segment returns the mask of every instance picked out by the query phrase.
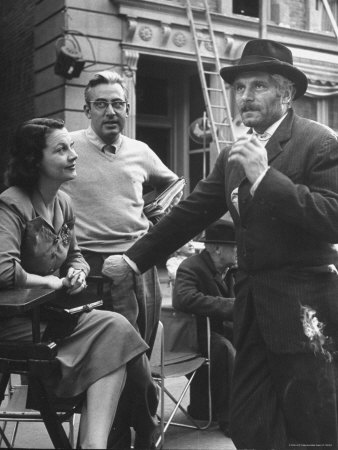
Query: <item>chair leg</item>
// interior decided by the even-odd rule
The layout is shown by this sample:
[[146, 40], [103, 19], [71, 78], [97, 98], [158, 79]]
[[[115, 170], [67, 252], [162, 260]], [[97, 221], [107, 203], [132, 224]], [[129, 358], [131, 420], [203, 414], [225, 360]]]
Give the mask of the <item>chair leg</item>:
[[156, 381], [158, 385], [160, 388], [160, 405], [161, 403], [160, 410], [160, 418], [159, 416], [160, 422], [160, 434], [158, 438], [155, 443], [155, 448], [158, 450], [162, 449], [162, 448], [164, 444], [164, 427], [165, 423], [164, 418], [164, 380], [163, 378], [161, 379], [157, 379]]
[[72, 448], [75, 448], [75, 414], [73, 414], [69, 419], [68, 421], [69, 425], [69, 434], [68, 432], [69, 441], [71, 445]]
[[[0, 404], [2, 403], [5, 397], [6, 393], [6, 389], [8, 385], [10, 378], [10, 373], [6, 372], [0, 374]], [[12, 446], [6, 436], [5, 431], [7, 423], [7, 421], [3, 421], [3, 427], [0, 426], [0, 446], [3, 440], [4, 441], [6, 446], [9, 448], [13, 447]]]
[[6, 389], [10, 379], [10, 373], [6, 372], [0, 375], [0, 404], [4, 400]]
[[64, 429], [56, 413], [52, 408], [49, 401], [48, 394], [44, 386], [42, 381], [36, 377], [30, 377], [30, 382], [32, 389], [36, 396], [39, 402], [40, 410], [41, 415], [45, 425], [53, 444], [56, 449], [72, 449], [72, 447]]
[[14, 448], [16, 438], [19, 425], [19, 421], [17, 421], [16, 423], [15, 421], [14, 429], [12, 434], [11, 443], [12, 447]]
[[1, 443], [3, 440], [7, 448], [13, 448], [11, 444], [7, 438], [5, 434], [4, 429], [3, 430], [0, 426]]

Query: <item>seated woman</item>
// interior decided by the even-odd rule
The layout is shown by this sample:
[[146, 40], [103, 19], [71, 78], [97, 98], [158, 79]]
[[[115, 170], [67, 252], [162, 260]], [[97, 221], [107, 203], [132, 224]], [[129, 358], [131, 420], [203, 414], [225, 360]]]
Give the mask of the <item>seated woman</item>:
[[[74, 216], [68, 195], [58, 190], [63, 183], [76, 177], [76, 154], [69, 134], [62, 121], [42, 118], [28, 121], [19, 127], [7, 172], [7, 185], [11, 186], [0, 195], [0, 287], [8, 289], [18, 287], [29, 288], [40, 287], [60, 290], [75, 295], [86, 287], [86, 279], [89, 269], [79, 250], [74, 233]], [[60, 363], [60, 369], [49, 383], [58, 397], [73, 397], [85, 392], [85, 400], [80, 423], [80, 444], [82, 448], [106, 448], [108, 435], [114, 418], [118, 401], [125, 382], [127, 363], [146, 352], [148, 346], [124, 317], [116, 313], [95, 310], [79, 314], [72, 330], [59, 336], [57, 358]], [[0, 318], [0, 339], [11, 340], [31, 340], [31, 323], [28, 317]], [[42, 330], [46, 333], [53, 324], [42, 321]], [[66, 273], [63, 278], [59, 273]]]

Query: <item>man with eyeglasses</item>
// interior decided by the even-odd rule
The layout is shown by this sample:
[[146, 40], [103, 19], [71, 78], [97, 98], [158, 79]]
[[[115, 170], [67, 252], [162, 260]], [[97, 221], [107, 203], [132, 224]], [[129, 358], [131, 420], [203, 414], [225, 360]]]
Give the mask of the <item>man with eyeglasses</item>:
[[[147, 183], [157, 190], [163, 189], [178, 177], [164, 165], [156, 154], [144, 143], [128, 137], [122, 134], [129, 111], [128, 94], [123, 79], [117, 72], [103, 71], [94, 75], [85, 88], [85, 100], [84, 111], [91, 124], [88, 128], [71, 133], [78, 155], [77, 168], [78, 176], [75, 183], [69, 183], [66, 190], [72, 198], [76, 216], [76, 228], [77, 238], [83, 254], [91, 268], [91, 275], [101, 275], [102, 264], [108, 256], [122, 254], [134, 243], [148, 231], [149, 222], [143, 211], [143, 184]], [[159, 317], [161, 304], [161, 294], [156, 268], [152, 268], [144, 274], [128, 276], [121, 285], [107, 287], [104, 296], [105, 308], [122, 314], [132, 323], [150, 346], [154, 337]], [[151, 448], [151, 442], [156, 422], [154, 418], [158, 402], [157, 395], [149, 370], [149, 380], [139, 380], [139, 387], [129, 386], [128, 378], [109, 441], [110, 448], [125, 449], [130, 447], [130, 430], [128, 424], [129, 416], [132, 412], [136, 438], [134, 448], [141, 449]], [[149, 367], [149, 363], [145, 355], [142, 362]]]

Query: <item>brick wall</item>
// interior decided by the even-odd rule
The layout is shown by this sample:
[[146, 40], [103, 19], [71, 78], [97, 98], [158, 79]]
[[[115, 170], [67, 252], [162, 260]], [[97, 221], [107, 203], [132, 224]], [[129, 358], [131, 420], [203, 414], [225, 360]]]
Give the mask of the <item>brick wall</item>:
[[8, 151], [12, 141], [13, 133], [18, 124], [27, 119], [31, 118], [34, 112], [33, 101], [34, 78], [33, 61], [33, 43], [34, 10], [35, 0], [0, 0], [0, 56], [1, 60], [0, 83], [1, 89], [0, 126], [0, 189], [3, 190], [3, 177], [4, 167], [8, 158]]

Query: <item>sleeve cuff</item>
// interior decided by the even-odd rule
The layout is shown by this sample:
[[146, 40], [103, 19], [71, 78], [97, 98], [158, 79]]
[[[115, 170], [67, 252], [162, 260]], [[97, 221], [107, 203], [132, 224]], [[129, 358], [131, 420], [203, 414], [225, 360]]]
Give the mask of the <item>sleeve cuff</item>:
[[129, 257], [124, 254], [122, 256], [123, 258], [126, 262], [132, 269], [132, 270], [138, 274], [142, 274], [141, 273], [137, 266]]
[[253, 185], [251, 186], [250, 191], [251, 196], [254, 196], [255, 192], [259, 185], [262, 180], [269, 169], [270, 167], [269, 165], [265, 170], [257, 179]]

